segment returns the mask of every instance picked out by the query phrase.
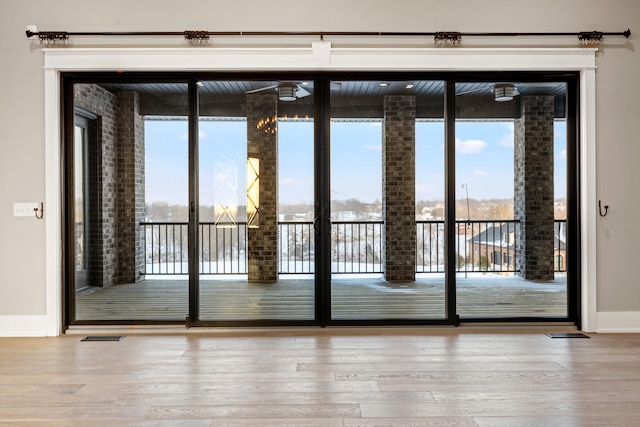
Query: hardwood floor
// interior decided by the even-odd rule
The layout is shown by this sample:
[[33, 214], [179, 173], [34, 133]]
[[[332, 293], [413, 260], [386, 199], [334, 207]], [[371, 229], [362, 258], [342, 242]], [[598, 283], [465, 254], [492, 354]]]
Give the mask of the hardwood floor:
[[504, 333], [466, 329], [391, 328], [214, 330], [156, 335], [131, 331], [117, 331], [127, 337], [117, 342], [80, 342], [85, 334], [46, 338], [0, 338], [0, 426], [194, 426], [430, 426], [607, 426], [640, 425], [640, 334], [591, 335], [591, 339], [552, 339], [544, 334], [552, 330]]

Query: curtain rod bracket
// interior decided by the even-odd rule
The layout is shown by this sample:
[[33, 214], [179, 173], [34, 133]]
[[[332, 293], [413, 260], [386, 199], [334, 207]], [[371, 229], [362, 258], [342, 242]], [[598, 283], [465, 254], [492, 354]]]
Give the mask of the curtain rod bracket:
[[209, 43], [210, 39], [209, 33], [206, 31], [194, 31], [188, 30], [184, 32], [184, 37], [186, 41], [193, 45], [201, 45]]
[[460, 45], [462, 38], [462, 34], [459, 32], [436, 32], [434, 36], [434, 41], [436, 45], [453, 46]]
[[40, 31], [36, 33], [32, 33], [32, 36], [36, 34], [40, 42], [40, 43], [46, 46], [63, 45], [69, 45], [69, 33], [65, 31]]
[[584, 45], [591, 46], [595, 45], [595, 46], [603, 44], [603, 33], [598, 31], [591, 31], [589, 32], [581, 32], [578, 38], [579, 42]]

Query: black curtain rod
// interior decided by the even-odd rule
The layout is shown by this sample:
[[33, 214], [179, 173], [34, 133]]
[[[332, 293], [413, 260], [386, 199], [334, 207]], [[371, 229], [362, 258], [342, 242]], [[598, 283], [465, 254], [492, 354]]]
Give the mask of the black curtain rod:
[[445, 37], [498, 37], [505, 36], [509, 37], [524, 36], [575, 36], [592, 39], [604, 36], [623, 36], [628, 39], [631, 33], [629, 28], [623, 32], [601, 32], [597, 31], [575, 32], [472, 32], [465, 33], [461, 32], [369, 32], [317, 31], [199, 31], [167, 32], [82, 32], [48, 31], [35, 32], [30, 30], [26, 31], [27, 39], [36, 36], [41, 38], [62, 39], [72, 36], [182, 36], [195, 39], [212, 36], [317, 36], [321, 37], [328, 36], [380, 36], [423, 37], [427, 36], [436, 37], [440, 36]]

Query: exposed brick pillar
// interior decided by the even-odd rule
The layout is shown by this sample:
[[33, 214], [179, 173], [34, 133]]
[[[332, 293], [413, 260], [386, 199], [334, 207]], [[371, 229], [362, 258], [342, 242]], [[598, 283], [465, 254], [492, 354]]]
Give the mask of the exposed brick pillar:
[[554, 276], [553, 260], [554, 252], [554, 182], [553, 178], [554, 166], [553, 150], [554, 128], [554, 96], [522, 96], [521, 101], [521, 117], [515, 120], [514, 129], [514, 218], [520, 221], [517, 243], [516, 268], [524, 279], [544, 281], [552, 280]]
[[415, 281], [416, 245], [415, 198], [415, 134], [416, 102], [414, 96], [384, 96], [384, 114], [382, 132], [382, 155], [383, 207], [385, 226], [384, 246], [385, 280], [392, 282], [410, 282]]
[[259, 159], [259, 224], [257, 228], [248, 228], [248, 281], [255, 283], [272, 283], [277, 281], [278, 242], [277, 209], [277, 131], [270, 132], [263, 129], [258, 129], [258, 123], [268, 118], [275, 119], [277, 115], [277, 96], [272, 94], [248, 94], [246, 98], [247, 138], [247, 157]]
[[144, 120], [139, 111], [139, 95], [135, 92], [120, 92], [117, 96], [117, 107], [116, 111], [117, 125], [117, 162], [118, 178], [116, 183], [117, 211], [116, 235], [117, 259], [116, 279], [118, 283], [129, 283], [139, 280], [144, 269], [144, 235], [139, 223], [144, 220], [145, 204], [145, 169]]
[[88, 284], [92, 286], [111, 286], [115, 281], [116, 252], [116, 211], [117, 207], [116, 192], [117, 170], [116, 151], [116, 95], [99, 86], [94, 84], [76, 84], [74, 88], [74, 104], [97, 115], [97, 140], [91, 140], [88, 149], [88, 183], [89, 187], [88, 232], [87, 264], [88, 272]]

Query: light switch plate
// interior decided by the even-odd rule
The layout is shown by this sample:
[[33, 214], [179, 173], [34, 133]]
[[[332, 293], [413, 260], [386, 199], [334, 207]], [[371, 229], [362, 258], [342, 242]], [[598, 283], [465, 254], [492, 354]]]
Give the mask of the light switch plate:
[[39, 204], [36, 202], [32, 202], [28, 203], [13, 203], [13, 211], [14, 217], [35, 217], [36, 215], [35, 209], [39, 209]]

